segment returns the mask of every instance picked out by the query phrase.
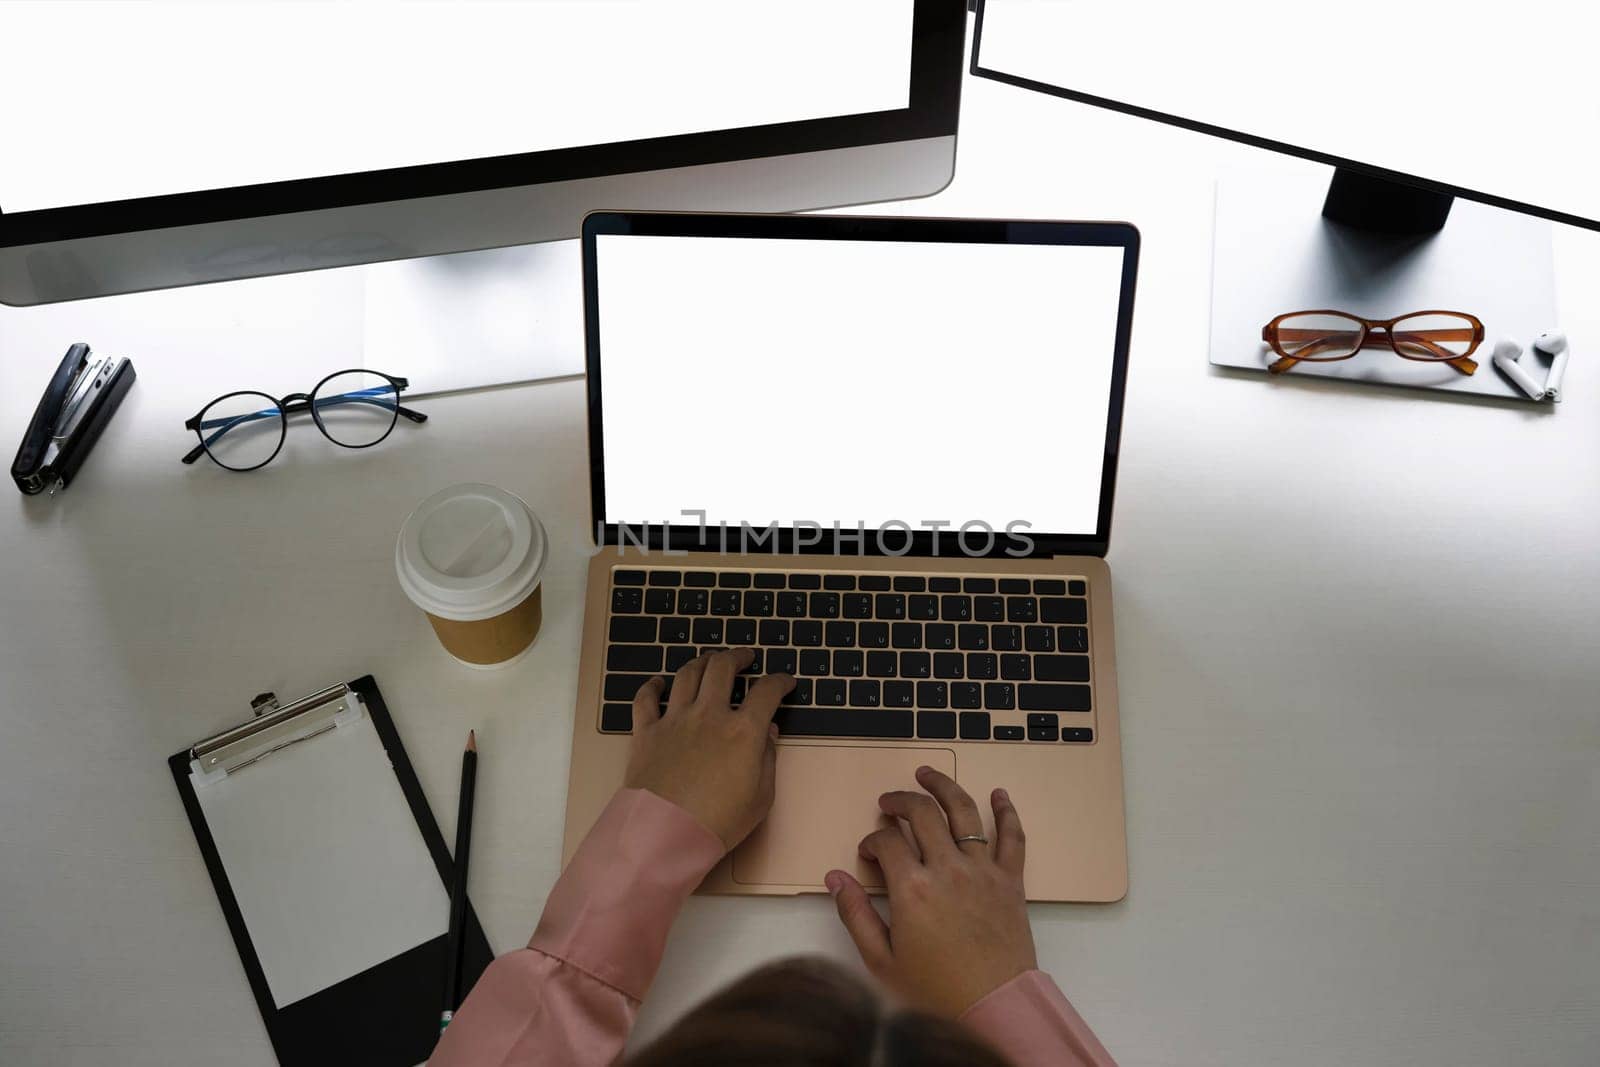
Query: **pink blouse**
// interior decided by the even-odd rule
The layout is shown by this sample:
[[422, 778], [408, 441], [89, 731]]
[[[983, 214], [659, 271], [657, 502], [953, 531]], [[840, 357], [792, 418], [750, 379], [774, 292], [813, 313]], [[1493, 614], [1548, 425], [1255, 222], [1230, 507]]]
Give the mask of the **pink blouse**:
[[[529, 947], [500, 956], [482, 976], [443, 1035], [430, 1062], [435, 1067], [497, 1067], [528, 1064], [605, 1065], [618, 1060], [640, 1004], [658, 968], [671, 926], [688, 896], [725, 853], [721, 841], [684, 810], [646, 790], [622, 790], [613, 798], [552, 890]], [[1048, 975], [1036, 969], [1012, 979], [970, 1007], [960, 1020], [1017, 1065], [1113, 1065], [1113, 1060]]]

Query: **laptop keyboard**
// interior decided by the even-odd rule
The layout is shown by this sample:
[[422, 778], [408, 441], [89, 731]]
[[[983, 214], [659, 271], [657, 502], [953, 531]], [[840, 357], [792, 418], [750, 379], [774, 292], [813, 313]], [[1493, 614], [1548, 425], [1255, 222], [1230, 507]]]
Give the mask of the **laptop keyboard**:
[[600, 730], [624, 734], [632, 730], [632, 700], [643, 683], [658, 672], [670, 678], [680, 667], [704, 652], [747, 645], [756, 649], [756, 660], [735, 685], [733, 703], [740, 703], [750, 676], [787, 671], [799, 681], [774, 718], [782, 734], [789, 737], [1078, 743], [1093, 741], [1087, 590], [1085, 580], [1057, 577], [812, 573], [763, 570], [686, 570], [613, 568]]

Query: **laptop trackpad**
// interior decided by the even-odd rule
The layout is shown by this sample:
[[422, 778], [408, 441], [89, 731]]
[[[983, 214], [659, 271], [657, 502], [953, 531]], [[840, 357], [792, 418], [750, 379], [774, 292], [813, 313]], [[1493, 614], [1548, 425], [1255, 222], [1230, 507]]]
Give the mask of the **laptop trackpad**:
[[919, 790], [913, 774], [918, 766], [928, 765], [955, 777], [955, 753], [943, 748], [779, 745], [775, 804], [766, 821], [734, 852], [732, 872], [735, 883], [822, 888], [823, 875], [836, 868], [852, 872], [864, 886], [881, 887], [883, 883], [877, 867], [858, 858], [857, 845], [864, 836], [888, 823], [878, 810], [877, 797], [892, 789]]

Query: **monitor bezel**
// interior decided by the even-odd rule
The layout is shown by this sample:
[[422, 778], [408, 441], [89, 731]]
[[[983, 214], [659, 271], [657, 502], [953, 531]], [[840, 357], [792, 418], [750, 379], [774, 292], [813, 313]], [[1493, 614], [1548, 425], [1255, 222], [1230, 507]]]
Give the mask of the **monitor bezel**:
[[478, 192], [950, 136], [957, 132], [967, 16], [963, 0], [915, 0], [909, 105], [904, 109], [461, 161], [457, 161], [13, 213], [0, 212], [0, 249], [286, 214]]
[[1376, 179], [1425, 190], [1439, 195], [1466, 199], [1562, 224], [1600, 231], [1600, 218], [1593, 219], [1508, 198], [1252, 134], [1007, 73], [981, 66], [981, 50], [986, 0], [976, 0], [976, 17], [969, 69], [972, 76], [1204, 134], [1366, 175]]
[[[1109, 546], [1123, 416], [1140, 243], [1139, 231], [1129, 223], [1002, 219], [956, 219], [879, 216], [723, 214], [653, 212], [594, 212], [584, 219], [582, 242], [592, 534], [597, 545], [673, 551], [871, 556], [980, 556], [1004, 558], [1071, 555], [1105, 556]], [[1096, 529], [1092, 534], [1025, 530], [1026, 539], [998, 535], [988, 551], [979, 553], [952, 531], [898, 530], [882, 541], [871, 531], [863, 538], [847, 527], [842, 538], [835, 530], [778, 526], [774, 537], [758, 526], [753, 539], [747, 530], [671, 523], [665, 515], [644, 524], [610, 522], [606, 506], [597, 238], [612, 235], [993, 244], [1018, 244], [1119, 247], [1124, 251]], [[959, 297], [959, 279], [952, 279], [951, 298]]]

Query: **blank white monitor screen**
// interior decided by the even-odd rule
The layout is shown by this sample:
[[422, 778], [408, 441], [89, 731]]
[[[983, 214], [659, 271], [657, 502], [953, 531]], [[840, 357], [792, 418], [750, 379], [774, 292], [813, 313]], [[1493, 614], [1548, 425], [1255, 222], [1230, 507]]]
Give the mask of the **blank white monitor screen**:
[[0, 68], [1, 212], [14, 213], [111, 201], [903, 109], [910, 106], [914, 0], [447, 0], [306, 0], [290, 3], [253, 0], [67, 2], [0, 3], [0, 39], [7, 44]]
[[704, 511], [709, 524], [865, 526], [984, 523], [999, 532], [1020, 521], [1022, 532], [1083, 535], [1096, 533], [1125, 251], [1119, 247], [746, 238], [599, 235], [595, 250], [607, 522], [694, 525], [682, 511]]
[[1600, 220], [1600, 90], [1593, 74], [1595, 43], [1600, 37], [1600, 8], [1586, 0], [1458, 0], [1343, 0], [1335, 5], [1276, 0], [985, 0], [978, 65], [987, 70], [1115, 101], [1587, 220]]

